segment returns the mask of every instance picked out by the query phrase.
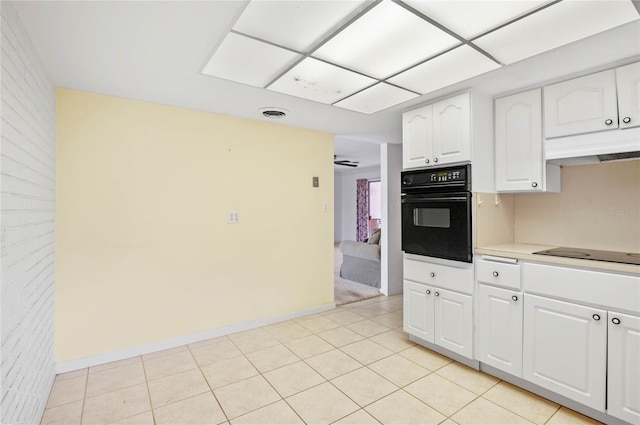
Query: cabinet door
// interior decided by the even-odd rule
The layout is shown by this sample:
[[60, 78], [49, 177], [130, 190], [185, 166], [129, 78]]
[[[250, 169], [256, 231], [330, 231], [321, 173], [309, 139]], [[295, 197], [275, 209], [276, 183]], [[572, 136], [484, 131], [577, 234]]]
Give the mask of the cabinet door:
[[605, 408], [606, 372], [606, 352], [607, 336], [606, 311], [571, 303], [525, 294], [524, 306], [523, 377], [522, 378], [602, 412]]
[[495, 100], [495, 138], [496, 160], [496, 191], [541, 191], [544, 186], [543, 180], [545, 163], [543, 153], [541, 88]]
[[403, 169], [409, 169], [430, 165], [433, 158], [433, 129], [432, 104], [427, 106], [407, 112], [403, 114]]
[[608, 396], [607, 411], [610, 415], [634, 424], [640, 424], [640, 317], [619, 313], [609, 312], [608, 319]]
[[507, 290], [479, 284], [478, 316], [479, 320], [478, 329], [478, 360], [518, 377], [522, 377], [522, 323], [523, 319], [522, 296], [520, 292]]
[[470, 95], [468, 92], [463, 94], [449, 99], [444, 100], [433, 105], [433, 131], [434, 161], [439, 164], [443, 164], [471, 160], [471, 118]]
[[435, 327], [435, 343], [441, 346], [466, 357], [471, 358], [473, 354], [472, 349], [473, 332], [472, 313], [472, 297], [470, 296], [438, 288], [434, 288], [435, 302], [435, 317], [434, 321]]
[[434, 342], [434, 329], [433, 288], [420, 284], [405, 280], [404, 283], [403, 306], [403, 331], [429, 342]]
[[550, 138], [613, 129], [618, 128], [618, 121], [615, 74], [614, 69], [544, 87], [544, 103], [545, 137]]
[[619, 124], [621, 129], [640, 126], [640, 62], [621, 67], [616, 69], [617, 90], [619, 115], [620, 120]]

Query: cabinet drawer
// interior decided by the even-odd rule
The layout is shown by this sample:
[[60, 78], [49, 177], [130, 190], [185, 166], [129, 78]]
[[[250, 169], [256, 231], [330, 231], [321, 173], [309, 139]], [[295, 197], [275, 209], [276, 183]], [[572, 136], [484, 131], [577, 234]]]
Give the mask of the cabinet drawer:
[[512, 289], [520, 289], [521, 285], [520, 264], [509, 264], [479, 259], [476, 262], [477, 280], [480, 282]]
[[473, 269], [471, 264], [465, 265], [467, 267], [461, 268], [408, 259], [404, 258], [404, 279], [410, 280], [416, 282], [469, 294], [473, 294]]
[[593, 305], [598, 305], [610, 309], [619, 309], [636, 313], [640, 312], [640, 280], [638, 275], [629, 275], [574, 268], [531, 263], [524, 263], [522, 275], [524, 291]]

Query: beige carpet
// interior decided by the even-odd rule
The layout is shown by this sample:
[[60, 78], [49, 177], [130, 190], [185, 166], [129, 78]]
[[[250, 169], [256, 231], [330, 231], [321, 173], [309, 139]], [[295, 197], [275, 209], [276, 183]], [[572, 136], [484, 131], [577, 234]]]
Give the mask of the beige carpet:
[[379, 296], [381, 295], [378, 289], [373, 287], [349, 280], [341, 278], [339, 274], [341, 263], [342, 265], [342, 255], [337, 244], [334, 246], [334, 301], [336, 305], [341, 305]]

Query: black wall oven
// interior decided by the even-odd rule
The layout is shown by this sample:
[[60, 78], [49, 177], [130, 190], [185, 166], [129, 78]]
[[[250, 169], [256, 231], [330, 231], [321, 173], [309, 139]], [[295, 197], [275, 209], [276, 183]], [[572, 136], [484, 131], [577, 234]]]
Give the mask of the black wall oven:
[[402, 172], [401, 184], [402, 226], [402, 250], [407, 253], [472, 263], [472, 201], [470, 164], [457, 166], [425, 169]]

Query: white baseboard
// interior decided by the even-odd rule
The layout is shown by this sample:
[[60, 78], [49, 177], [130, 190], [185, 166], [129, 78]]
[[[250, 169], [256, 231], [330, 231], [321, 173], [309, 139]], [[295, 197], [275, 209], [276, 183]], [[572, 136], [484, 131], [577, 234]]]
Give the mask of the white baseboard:
[[257, 320], [242, 323], [193, 334], [186, 335], [170, 339], [141, 345], [81, 358], [62, 362], [56, 364], [56, 373], [59, 374], [121, 360], [133, 357], [197, 342], [259, 327], [326, 311], [330, 310], [335, 308], [335, 304], [327, 304], [322, 306]]

